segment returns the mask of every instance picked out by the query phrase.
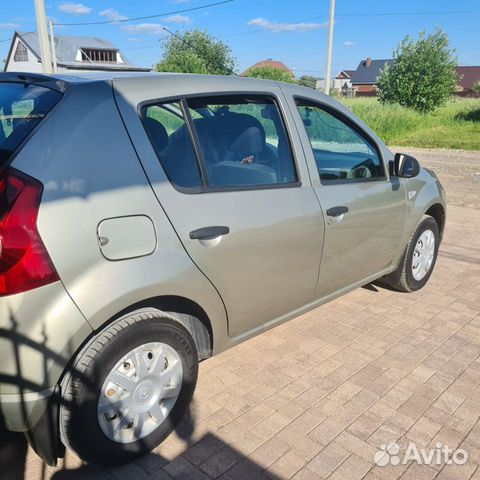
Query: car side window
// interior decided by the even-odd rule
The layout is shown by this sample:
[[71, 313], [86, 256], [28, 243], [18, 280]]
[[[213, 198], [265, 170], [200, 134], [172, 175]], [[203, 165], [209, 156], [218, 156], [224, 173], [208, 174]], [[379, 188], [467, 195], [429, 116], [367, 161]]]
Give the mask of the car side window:
[[285, 127], [279, 110], [274, 100], [268, 97], [252, 96], [247, 97], [236, 95], [232, 96], [215, 96], [207, 98], [191, 98], [187, 99], [194, 127], [197, 134], [205, 167], [207, 186], [213, 188], [227, 188], [255, 186], [279, 186], [296, 182], [297, 176], [292, 152]]
[[383, 163], [376, 148], [362, 135], [358, 131], [342, 120], [320, 107], [306, 102], [298, 101], [297, 106], [310, 141], [321, 182], [325, 184], [344, 182], [356, 182], [368, 180], [383, 179], [385, 175]]
[[179, 102], [150, 105], [144, 108], [142, 112], [142, 120], [151, 142], [154, 147], [168, 178], [174, 185], [184, 188], [198, 188], [202, 186], [202, 181], [197, 159], [180, 103]]

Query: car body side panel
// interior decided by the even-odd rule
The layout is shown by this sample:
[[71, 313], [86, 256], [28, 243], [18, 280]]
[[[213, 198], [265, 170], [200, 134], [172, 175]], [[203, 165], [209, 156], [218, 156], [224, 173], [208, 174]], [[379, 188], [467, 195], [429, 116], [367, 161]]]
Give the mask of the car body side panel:
[[[388, 163], [393, 157], [378, 137], [351, 112], [337, 102], [330, 98], [315, 92], [309, 95], [297, 87], [283, 86], [284, 94], [298, 126], [300, 136], [305, 146], [305, 154], [310, 171], [313, 184], [324, 213], [332, 207], [343, 206], [349, 209], [338, 224], [332, 217], [325, 216], [325, 242], [317, 292], [318, 296], [322, 297], [376, 274], [380, 276], [388, 272], [397, 261], [398, 250], [404, 235], [406, 210], [405, 188], [402, 180], [388, 175]], [[324, 109], [340, 112], [343, 118], [353, 123], [370, 138], [370, 142], [375, 144], [384, 163], [385, 178], [372, 181], [343, 183], [321, 183], [308, 136], [304, 127], [295, 102], [295, 98], [307, 98]]]
[[[175, 99], [190, 93], [198, 95], [245, 93], [265, 94], [281, 99], [281, 92], [274, 83], [267, 91], [258, 88], [258, 82], [238, 79], [199, 78], [195, 83], [187, 75], [174, 82], [168, 77], [146, 78], [133, 84], [127, 78], [114, 82], [115, 94], [123, 118], [159, 201], [165, 209], [185, 247], [195, 262], [216, 287], [225, 303], [229, 321], [229, 335], [233, 337], [242, 336], [263, 324], [272, 321], [310, 302], [314, 299], [323, 242], [323, 220], [317, 199], [312, 189], [302, 150], [288, 111], [283, 114], [287, 127], [294, 132], [291, 136], [301, 185], [283, 188], [249, 189], [242, 191], [225, 191], [190, 194], [179, 192], [168, 181], [138, 116], [138, 105], [145, 101]], [[231, 231], [215, 247], [207, 247], [188, 237], [190, 231], [212, 225], [226, 225]], [[279, 104], [280, 111], [285, 105]]]
[[[70, 87], [61, 107], [57, 109], [16, 158], [14, 166], [43, 182], [44, 188], [38, 223], [40, 233], [55, 266], [67, 290], [94, 330], [131, 305], [149, 298], [159, 296], [183, 296], [201, 305], [207, 314], [220, 341], [226, 334], [226, 316], [223, 304], [217, 292], [189, 258], [155, 197], [139, 162], [122, 122], [114, 100], [110, 82], [98, 82]], [[153, 223], [156, 235], [157, 247], [153, 253], [140, 258], [112, 261], [102, 256], [97, 235], [98, 226], [105, 219], [128, 217], [134, 215], [146, 215]]]

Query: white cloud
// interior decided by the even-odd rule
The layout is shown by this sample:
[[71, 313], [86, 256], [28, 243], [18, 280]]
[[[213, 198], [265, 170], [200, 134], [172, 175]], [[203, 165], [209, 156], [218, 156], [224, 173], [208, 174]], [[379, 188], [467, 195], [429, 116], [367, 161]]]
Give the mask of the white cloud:
[[344, 41], [342, 44], [342, 46], [347, 47], [352, 47], [356, 45], [356, 42], [348, 41]]
[[256, 26], [276, 33], [281, 32], [288, 32], [297, 31], [302, 32], [315, 30], [329, 27], [328, 26], [328, 22], [320, 23], [305, 22], [295, 23], [283, 23], [273, 22], [260, 17], [250, 20], [246, 25]]
[[126, 25], [121, 27], [121, 29], [130, 33], [135, 34], [140, 34], [163, 35], [165, 32], [161, 24], [149, 23], [143, 23], [136, 25]]
[[64, 13], [78, 15], [87, 15], [92, 12], [92, 8], [86, 6], [80, 3], [66, 3], [58, 6], [58, 9]]
[[141, 39], [136, 37], [131, 37], [127, 39], [128, 41], [138, 43], [136, 42], [141, 42]]
[[16, 29], [20, 27], [20, 25], [19, 24], [11, 23], [0, 23], [0, 29]]
[[125, 20], [129, 18], [121, 14], [116, 10], [112, 8], [110, 8], [100, 12], [99, 15], [105, 17], [107, 20], [117, 22], [115, 21]]
[[163, 20], [166, 22], [171, 23], [184, 24], [188, 24], [192, 22], [191, 18], [181, 15], [174, 15], [167, 17]]

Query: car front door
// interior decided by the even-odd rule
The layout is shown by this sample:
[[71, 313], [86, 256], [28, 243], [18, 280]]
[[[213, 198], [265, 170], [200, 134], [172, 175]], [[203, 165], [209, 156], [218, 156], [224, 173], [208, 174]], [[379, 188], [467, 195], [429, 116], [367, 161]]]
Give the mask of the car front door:
[[[229, 316], [229, 336], [239, 336], [269, 322], [275, 322], [288, 313], [310, 302], [315, 298], [324, 232], [324, 222], [315, 193], [311, 186], [300, 142], [295, 129], [288, 125], [284, 109], [280, 103], [281, 92], [274, 89], [269, 94], [239, 93], [232, 95], [211, 94], [203, 96], [181, 97], [166, 101], [145, 102], [140, 110], [145, 131], [132, 131], [132, 137], [159, 199], [191, 258], [220, 293]], [[119, 102], [122, 110], [129, 108], [131, 101]]]
[[312, 175], [312, 182], [322, 208], [325, 220], [325, 240], [317, 293], [321, 297], [332, 294], [359, 282], [368, 282], [388, 272], [396, 258], [404, 229], [406, 206], [404, 186], [397, 178], [390, 178], [382, 149], [371, 137], [347, 112], [338, 110], [327, 98], [326, 104], [318, 100], [296, 97], [287, 93], [290, 105], [296, 116], [307, 159]]

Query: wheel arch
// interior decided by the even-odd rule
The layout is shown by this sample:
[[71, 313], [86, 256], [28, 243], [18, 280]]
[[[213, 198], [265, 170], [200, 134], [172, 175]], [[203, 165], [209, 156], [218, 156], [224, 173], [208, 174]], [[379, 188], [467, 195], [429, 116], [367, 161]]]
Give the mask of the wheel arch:
[[154, 308], [174, 317], [188, 329], [195, 342], [199, 355], [200, 361], [210, 357], [212, 355], [214, 338], [212, 324], [206, 312], [199, 304], [188, 298], [174, 295], [165, 295], [148, 298], [131, 304], [115, 314], [94, 330], [90, 338], [96, 335], [120, 317], [144, 308]]
[[429, 215], [435, 219], [439, 228], [440, 238], [442, 238], [445, 225], [445, 209], [443, 205], [439, 203], [435, 203], [429, 207], [425, 213], [427, 215]]

